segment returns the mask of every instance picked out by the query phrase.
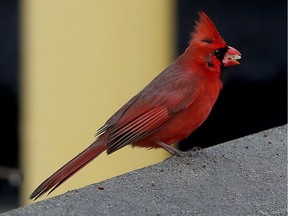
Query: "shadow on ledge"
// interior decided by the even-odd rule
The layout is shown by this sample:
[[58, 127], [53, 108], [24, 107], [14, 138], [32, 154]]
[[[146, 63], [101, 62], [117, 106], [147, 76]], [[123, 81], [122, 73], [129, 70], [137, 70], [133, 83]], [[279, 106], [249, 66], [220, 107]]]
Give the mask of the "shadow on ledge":
[[1, 214], [1, 216], [14, 215], [101, 215], [286, 215], [287, 187], [286, 183], [287, 133], [286, 125], [205, 149], [194, 153], [192, 157], [173, 157], [161, 163], [131, 172], [114, 178], [79, 189], [24, 207]]

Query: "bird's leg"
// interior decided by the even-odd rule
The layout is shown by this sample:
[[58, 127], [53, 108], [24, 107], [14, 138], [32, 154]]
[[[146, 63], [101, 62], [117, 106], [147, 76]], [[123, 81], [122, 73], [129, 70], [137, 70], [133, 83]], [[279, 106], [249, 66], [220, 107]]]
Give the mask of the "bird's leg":
[[202, 149], [201, 147], [193, 147], [190, 151], [194, 152], [198, 151]]
[[162, 148], [168, 152], [173, 155], [178, 155], [176, 156], [184, 157], [191, 156], [191, 152], [187, 152], [181, 151], [173, 147], [162, 142], [157, 142], [157, 145], [161, 146]]

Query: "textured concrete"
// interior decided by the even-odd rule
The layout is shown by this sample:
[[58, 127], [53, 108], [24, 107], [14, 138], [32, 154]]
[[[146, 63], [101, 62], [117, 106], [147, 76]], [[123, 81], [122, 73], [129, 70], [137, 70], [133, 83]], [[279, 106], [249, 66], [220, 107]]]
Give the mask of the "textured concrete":
[[[1, 214], [1, 216], [16, 215], [133, 215], [263, 215], [287, 215], [287, 181], [287, 125], [275, 128], [209, 148], [193, 153], [192, 157], [173, 157], [161, 163], [131, 172], [102, 182], [69, 192], [63, 195]], [[150, 152], [147, 151], [147, 158]]]

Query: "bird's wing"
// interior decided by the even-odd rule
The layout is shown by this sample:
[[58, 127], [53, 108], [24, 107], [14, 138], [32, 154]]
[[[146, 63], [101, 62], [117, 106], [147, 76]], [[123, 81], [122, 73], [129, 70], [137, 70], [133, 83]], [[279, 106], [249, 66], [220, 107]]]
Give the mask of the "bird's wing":
[[109, 131], [108, 149], [107, 152], [109, 154], [127, 145], [138, 141], [144, 138], [154, 132], [162, 126], [167, 122], [180, 111], [186, 108], [192, 104], [198, 96], [197, 91], [190, 90], [189, 94], [182, 94], [175, 92], [170, 94], [160, 95], [153, 95], [156, 97], [149, 97], [152, 99], [141, 101], [141, 96], [127, 107], [123, 108], [118, 111], [118, 115], [122, 114], [122, 117], [118, 116], [118, 121], [112, 118], [115, 122], [106, 129]]
[[167, 121], [171, 118], [170, 114], [169, 114], [167, 109], [163, 107], [158, 107], [149, 106], [145, 107], [141, 107], [141, 110], [139, 110], [128, 117], [121, 118], [111, 129], [108, 143], [108, 148], [107, 153], [109, 154], [131, 143], [138, 141], [138, 140], [147, 136], [156, 130], [160, 127]]

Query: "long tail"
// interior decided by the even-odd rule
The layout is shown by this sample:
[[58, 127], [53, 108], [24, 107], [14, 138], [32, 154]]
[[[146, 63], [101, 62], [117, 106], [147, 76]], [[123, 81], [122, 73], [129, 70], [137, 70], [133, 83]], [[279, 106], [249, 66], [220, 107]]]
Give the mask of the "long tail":
[[36, 200], [37, 199], [45, 193], [49, 191], [48, 195], [49, 194], [62, 184], [65, 181], [90, 162], [98, 156], [104, 151], [106, 150], [106, 143], [99, 139], [94, 142], [87, 148], [71, 160], [52, 175], [36, 188], [32, 194], [30, 195], [30, 199]]

